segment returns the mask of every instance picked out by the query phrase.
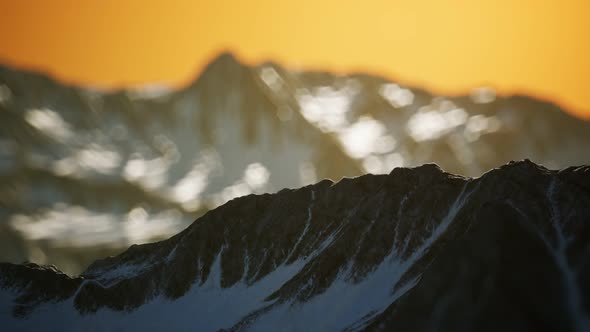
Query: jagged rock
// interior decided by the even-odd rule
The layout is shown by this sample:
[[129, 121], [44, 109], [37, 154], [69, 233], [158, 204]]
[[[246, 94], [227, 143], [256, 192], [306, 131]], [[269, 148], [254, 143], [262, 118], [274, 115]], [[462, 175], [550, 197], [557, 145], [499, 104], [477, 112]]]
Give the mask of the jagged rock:
[[0, 305], [10, 309], [0, 312], [0, 321], [10, 330], [80, 330], [91, 326], [96, 330], [291, 331], [557, 331], [588, 331], [590, 324], [590, 173], [587, 165], [554, 172], [527, 160], [508, 164], [472, 179], [445, 173], [437, 165], [429, 164], [412, 169], [397, 168], [387, 175], [366, 175], [334, 182], [327, 180], [298, 189], [285, 189], [275, 194], [251, 195], [235, 199], [203, 215], [181, 233], [161, 242], [132, 246], [120, 255], [96, 261], [78, 277], [69, 277], [51, 266], [0, 264]]

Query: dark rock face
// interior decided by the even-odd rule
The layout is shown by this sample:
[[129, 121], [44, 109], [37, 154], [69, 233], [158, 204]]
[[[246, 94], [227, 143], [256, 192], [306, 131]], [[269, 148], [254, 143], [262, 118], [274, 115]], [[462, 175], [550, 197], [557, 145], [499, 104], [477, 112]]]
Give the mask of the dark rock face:
[[510, 163], [474, 179], [452, 175], [431, 164], [412, 169], [397, 168], [387, 175], [366, 175], [333, 183], [327, 180], [295, 190], [286, 189], [274, 194], [252, 195], [235, 199], [201, 217], [186, 230], [162, 242], [133, 246], [120, 255], [97, 261], [78, 277], [70, 278], [51, 266], [0, 264], [0, 297], [12, 311], [0, 313], [0, 319], [14, 329], [32, 330], [49, 324], [59, 330], [75, 330], [89, 324], [105, 330], [184, 330], [188, 327], [202, 331], [316, 330], [419, 331], [586, 331], [590, 328], [590, 166], [551, 171], [528, 161]]
[[78, 277], [72, 278], [64, 274], [54, 266], [42, 266], [32, 263], [27, 263], [20, 265], [1, 263], [0, 285], [4, 288], [10, 288], [20, 290], [26, 290], [14, 299], [13, 314], [16, 317], [22, 317], [28, 315], [34, 307], [45, 302], [56, 301], [63, 301], [72, 296], [81, 283], [82, 279]]

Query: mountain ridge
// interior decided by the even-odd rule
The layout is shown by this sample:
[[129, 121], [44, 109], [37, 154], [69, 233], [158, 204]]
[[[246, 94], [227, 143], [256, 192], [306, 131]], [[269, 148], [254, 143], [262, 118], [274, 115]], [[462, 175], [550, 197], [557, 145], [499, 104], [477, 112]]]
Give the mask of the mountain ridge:
[[26, 330], [48, 319], [43, 313], [53, 311], [73, 326], [61, 326], [66, 330], [99, 320], [104, 329], [146, 326], [148, 330], [159, 329], [152, 316], [160, 311], [179, 321], [169, 329], [185, 330], [181, 322], [205, 331], [228, 330], [232, 331], [285, 329], [296, 331], [313, 329], [332, 330], [403, 330], [428, 331], [435, 326], [444, 331], [496, 330], [583, 331], [589, 327], [590, 279], [590, 167], [582, 166], [552, 171], [527, 160], [511, 163], [474, 178], [451, 175], [432, 164], [411, 168], [396, 168], [387, 175], [366, 175], [334, 182], [327, 180], [297, 189], [285, 189], [273, 194], [251, 195], [234, 199], [204, 215], [182, 232], [164, 241], [131, 247], [120, 255], [97, 261], [78, 277], [68, 277], [53, 267], [0, 263], [0, 284], [5, 291], [13, 289], [13, 313], [3, 318]]
[[0, 261], [50, 263], [71, 274], [78, 274], [95, 259], [120, 252], [129, 245], [167, 238], [188, 226], [195, 218], [233, 198], [252, 193], [276, 192], [282, 188], [306, 185], [323, 178], [337, 180], [366, 173], [383, 174], [396, 167], [411, 167], [433, 162], [452, 173], [468, 176], [478, 176], [511, 160], [528, 158], [551, 169], [590, 163], [586, 150], [590, 142], [590, 122], [575, 118], [554, 105], [525, 97], [498, 97], [491, 89], [478, 89], [471, 95], [460, 97], [437, 96], [423, 90], [404, 86], [381, 77], [369, 75], [336, 75], [325, 72], [291, 71], [271, 62], [253, 66], [243, 64], [230, 53], [215, 59], [185, 88], [170, 91], [153, 88], [107, 92], [82, 89], [55, 81], [46, 76], [0, 68], [0, 243]]
[[[285, 67], [278, 63], [269, 59], [252, 64], [246, 64], [239, 60], [238, 56], [230, 51], [223, 51], [212, 59], [185, 84], [178, 87], [172, 87], [159, 84], [155, 87], [161, 87], [164, 91], [161, 96], [152, 97], [153, 99], [166, 98], [192, 90], [199, 82], [206, 73], [219, 71], [218, 67], [223, 71], [227, 71], [227, 67], [256, 69], [270, 67], [281, 72], [286, 72], [290, 71], [289, 67]], [[128, 87], [102, 88], [101, 87], [66, 81], [58, 78], [48, 72], [41, 69], [17, 67], [6, 64], [0, 63], [0, 76], [11, 75], [24, 75], [42, 81], [46, 81], [56, 85], [83, 91], [99, 93], [105, 95], [116, 95], [122, 93], [130, 93], [146, 91], [153, 87], [151, 83]], [[368, 78], [383, 82], [396, 82], [395, 78], [382, 76], [377, 73], [372, 73], [360, 71], [355, 71], [337, 74], [330, 71], [313, 69], [301, 69], [292, 71], [294, 72], [313, 75], [358, 78]], [[549, 104], [570, 116], [585, 121], [589, 120], [576, 115], [567, 108], [552, 100], [543, 97], [515, 91], [498, 95], [498, 97], [509, 99], [524, 99], [528, 101], [535, 101], [541, 103]], [[444, 95], [435, 93], [417, 84], [399, 83], [417, 93], [422, 93], [432, 96], [438, 96], [456, 99], [469, 98], [470, 93], [466, 92]]]

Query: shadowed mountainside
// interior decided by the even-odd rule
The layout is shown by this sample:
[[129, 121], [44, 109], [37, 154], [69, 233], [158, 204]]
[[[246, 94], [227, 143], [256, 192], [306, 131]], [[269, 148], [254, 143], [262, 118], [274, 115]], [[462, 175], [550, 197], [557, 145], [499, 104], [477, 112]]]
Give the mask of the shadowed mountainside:
[[81, 276], [69, 277], [51, 266], [0, 264], [1, 305], [12, 310], [0, 314], [6, 326], [27, 331], [50, 327], [60, 331], [79, 330], [90, 324], [100, 330], [183, 330], [188, 327], [204, 331], [289, 330], [358, 331], [362, 330], [457, 331], [588, 331], [590, 302], [590, 170], [588, 166], [552, 171], [528, 161], [510, 163], [474, 179], [452, 175], [431, 164], [415, 168], [397, 168], [387, 175], [368, 175], [334, 182], [327, 180], [298, 189], [286, 189], [274, 194], [251, 195], [232, 200], [202, 216], [181, 233], [161, 242], [131, 247], [120, 255], [96, 261]]

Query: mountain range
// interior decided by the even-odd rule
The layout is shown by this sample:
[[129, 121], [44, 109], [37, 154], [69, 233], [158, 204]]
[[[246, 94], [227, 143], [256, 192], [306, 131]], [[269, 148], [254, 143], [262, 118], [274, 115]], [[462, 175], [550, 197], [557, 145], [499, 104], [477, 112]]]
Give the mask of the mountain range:
[[253, 193], [260, 194], [311, 184], [323, 179], [337, 180], [366, 173], [383, 174], [396, 167], [411, 167], [433, 162], [448, 172], [476, 177], [511, 160], [528, 158], [549, 168], [558, 168], [589, 163], [590, 123], [571, 116], [553, 104], [524, 96], [498, 96], [489, 88], [474, 89], [471, 95], [454, 97], [436, 96], [422, 89], [400, 85], [381, 77], [362, 74], [336, 75], [330, 73], [289, 70], [271, 62], [248, 67], [230, 54], [222, 54], [211, 62], [193, 82], [177, 91], [155, 86], [129, 90], [109, 91], [65, 84], [39, 73], [0, 67], [0, 261], [50, 263], [71, 274], [77, 274], [97, 258], [119, 253], [130, 245], [164, 239], [184, 229], [196, 218], [234, 198]]
[[1, 325], [9, 330], [104, 331], [443, 331], [589, 331], [590, 322], [590, 166], [581, 166], [552, 171], [527, 160], [507, 164], [474, 179], [450, 174], [431, 163], [415, 168], [395, 168], [388, 174], [345, 178], [337, 182], [326, 180], [297, 189], [284, 189], [274, 194], [253, 194], [233, 199], [203, 215], [183, 231], [161, 242], [132, 246], [120, 255], [97, 260], [78, 276], [65, 275], [54, 266], [0, 263], [0, 313]]

